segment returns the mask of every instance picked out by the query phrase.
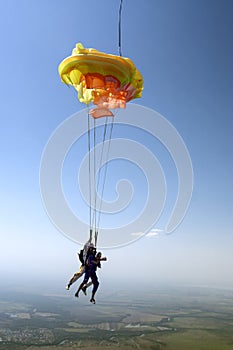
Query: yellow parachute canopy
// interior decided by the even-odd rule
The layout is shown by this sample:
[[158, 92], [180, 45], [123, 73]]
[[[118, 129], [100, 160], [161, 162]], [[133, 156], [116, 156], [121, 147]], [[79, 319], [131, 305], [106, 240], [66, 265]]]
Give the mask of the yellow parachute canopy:
[[125, 108], [127, 102], [133, 99], [141, 97], [143, 88], [143, 79], [141, 74], [137, 69], [134, 64], [129, 58], [103, 53], [92, 48], [87, 49], [79, 42], [73, 50], [72, 55], [64, 59], [60, 64], [58, 69], [62, 81], [66, 84], [72, 85], [78, 92], [78, 98], [80, 102], [87, 104], [93, 103], [98, 106], [89, 113], [95, 118], [106, 116], [113, 116], [113, 113], [108, 109]]

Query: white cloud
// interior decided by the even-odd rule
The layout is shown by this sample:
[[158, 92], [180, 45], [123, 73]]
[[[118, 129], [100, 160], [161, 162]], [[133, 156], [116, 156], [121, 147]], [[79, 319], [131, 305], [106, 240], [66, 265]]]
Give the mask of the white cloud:
[[160, 235], [164, 233], [164, 230], [160, 229], [152, 229], [152, 230], [145, 235], [146, 234], [143, 232], [133, 232], [132, 231], [131, 236], [140, 237], [146, 235], [144, 236], [149, 238], [151, 237], [154, 237]]
[[159, 235], [163, 233], [165, 231], [161, 229], [153, 229], [148, 233], [147, 232], [146, 237], [150, 237], [148, 238], [153, 237], [154, 237]]

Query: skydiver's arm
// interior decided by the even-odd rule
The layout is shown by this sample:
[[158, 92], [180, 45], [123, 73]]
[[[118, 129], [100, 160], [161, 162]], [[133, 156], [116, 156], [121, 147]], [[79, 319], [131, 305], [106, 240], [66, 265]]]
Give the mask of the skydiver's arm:
[[102, 257], [104, 258], [100, 258], [99, 261], [107, 261], [107, 257]]
[[92, 261], [97, 265], [100, 261], [107, 261], [107, 258], [105, 257], [101, 258], [94, 258], [96, 259]]
[[89, 247], [91, 242], [91, 238], [89, 238], [89, 239], [84, 245], [83, 249], [86, 253]]

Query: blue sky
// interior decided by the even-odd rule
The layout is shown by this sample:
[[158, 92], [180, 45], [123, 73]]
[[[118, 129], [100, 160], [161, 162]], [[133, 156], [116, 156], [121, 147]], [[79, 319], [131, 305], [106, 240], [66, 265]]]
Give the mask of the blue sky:
[[[138, 0], [124, 0], [122, 15], [122, 47], [123, 55], [132, 59], [143, 75], [145, 84], [142, 99], [135, 101], [140, 105], [151, 108], [164, 116], [180, 133], [190, 153], [194, 172], [194, 191], [189, 209], [181, 225], [170, 235], [161, 235], [143, 238], [133, 244], [123, 248], [105, 251], [109, 259], [101, 273], [103, 283], [114, 276], [115, 281], [126, 281], [129, 274], [136, 282], [140, 273], [140, 280], [155, 285], [159, 282], [196, 284], [233, 287], [232, 277], [233, 261], [232, 252], [233, 238], [232, 234], [233, 190], [232, 186], [233, 170], [232, 152], [233, 68], [232, 18], [233, 4], [231, 0], [147, 0], [143, 2]], [[69, 55], [77, 42], [82, 42], [85, 47], [93, 47], [101, 51], [117, 54], [118, 35], [117, 31], [119, 0], [63, 1], [35, 1], [23, 0], [19, 2], [11, 0], [0, 4], [1, 20], [1, 84], [0, 88], [1, 102], [1, 217], [0, 273], [6, 281], [11, 282], [10, 275], [15, 274], [20, 281], [40, 279], [59, 280], [61, 288], [77, 267], [76, 251], [81, 247], [59, 233], [46, 214], [41, 200], [39, 184], [39, 171], [42, 152], [50, 136], [59, 125], [70, 116], [83, 108], [76, 98], [76, 93], [60, 82], [57, 68], [62, 59]], [[177, 178], [166, 167], [166, 160], [161, 156], [171, 190], [177, 185]], [[124, 259], [134, 262], [125, 267]]]

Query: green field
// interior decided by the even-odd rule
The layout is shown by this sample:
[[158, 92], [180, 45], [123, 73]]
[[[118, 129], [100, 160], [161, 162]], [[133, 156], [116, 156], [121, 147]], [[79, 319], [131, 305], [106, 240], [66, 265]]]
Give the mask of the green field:
[[70, 295], [58, 296], [49, 296], [22, 294], [11, 294], [3, 295], [0, 300], [0, 350], [50, 350], [55, 349], [68, 350], [81, 348], [85, 350], [112, 349], [119, 349], [123, 350], [134, 349], [194, 350], [233, 350], [233, 291], [225, 291], [195, 288], [196, 289], [172, 289], [158, 289], [148, 292], [139, 292], [132, 298], [131, 294], [126, 292], [117, 292], [106, 295], [99, 299], [97, 305], [90, 304], [84, 296], [81, 300], [74, 299]]

